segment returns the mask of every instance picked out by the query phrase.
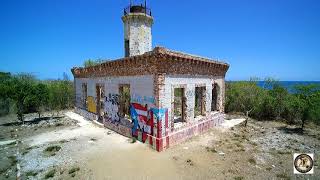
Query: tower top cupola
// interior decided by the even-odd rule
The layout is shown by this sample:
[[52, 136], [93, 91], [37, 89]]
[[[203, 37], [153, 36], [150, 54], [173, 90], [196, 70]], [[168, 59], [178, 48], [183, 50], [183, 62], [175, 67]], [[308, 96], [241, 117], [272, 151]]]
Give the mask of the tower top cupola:
[[143, 3], [131, 3], [128, 7], [124, 9], [124, 15], [122, 16], [122, 20], [124, 24], [124, 41], [125, 57], [140, 55], [150, 51], [152, 51], [152, 31], [153, 19], [151, 9], [147, 7], [146, 1]]

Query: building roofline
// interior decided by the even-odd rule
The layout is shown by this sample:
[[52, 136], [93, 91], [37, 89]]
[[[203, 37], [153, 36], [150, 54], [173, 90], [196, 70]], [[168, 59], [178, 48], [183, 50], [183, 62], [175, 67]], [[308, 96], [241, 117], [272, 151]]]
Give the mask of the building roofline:
[[206, 62], [217, 64], [225, 65], [229, 66], [229, 64], [225, 62], [218, 60], [214, 60], [214, 59], [201, 56], [191, 54], [183, 52], [173, 50], [165, 48], [166, 47], [156, 46], [153, 51], [156, 51], [158, 53], [168, 54], [172, 56], [179, 57], [191, 60], [194, 60]]
[[[215, 60], [207, 58], [184, 53], [167, 49], [163, 47], [157, 47], [150, 51], [145, 53], [141, 55], [131, 56], [105, 62], [94, 66], [88, 67], [75, 67], [71, 69], [74, 77], [86, 77], [119, 76], [125, 76], [140, 75], [161, 73], [176, 74], [189, 74], [212, 75], [220, 75], [224, 76], [229, 68], [229, 64]], [[195, 70], [194, 67], [197, 67], [201, 69]]]
[[160, 46], [157, 46], [151, 51], [145, 53], [141, 55], [132, 56], [128, 57], [118, 58], [120, 59], [109, 60], [100, 64], [95, 65], [90, 67], [74, 67], [71, 69], [84, 69], [94, 67], [98, 67], [105, 64], [110, 64], [119, 61], [128, 60], [132, 60], [136, 59], [145, 58], [153, 56], [161, 56], [165, 55], [170, 56], [174, 58], [182, 58], [185, 60], [191, 60], [213, 64], [218, 64], [220, 65], [231, 66], [227, 63], [222, 61], [200, 56], [182, 52], [178, 51], [171, 50]]

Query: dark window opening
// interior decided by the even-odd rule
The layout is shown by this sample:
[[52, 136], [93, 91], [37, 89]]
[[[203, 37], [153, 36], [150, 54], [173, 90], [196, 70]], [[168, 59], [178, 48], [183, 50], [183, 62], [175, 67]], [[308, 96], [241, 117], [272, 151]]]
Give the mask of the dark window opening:
[[130, 56], [129, 51], [130, 47], [129, 46], [129, 40], [125, 40], [125, 57], [129, 57]]
[[194, 113], [194, 117], [200, 116], [201, 115], [205, 115], [206, 113], [205, 102], [206, 102], [205, 98], [206, 100], [205, 94], [206, 96], [206, 88], [204, 87], [196, 87], [195, 90], [195, 102]]
[[125, 117], [130, 118], [130, 85], [120, 85], [119, 90], [119, 113], [120, 117], [124, 118]]

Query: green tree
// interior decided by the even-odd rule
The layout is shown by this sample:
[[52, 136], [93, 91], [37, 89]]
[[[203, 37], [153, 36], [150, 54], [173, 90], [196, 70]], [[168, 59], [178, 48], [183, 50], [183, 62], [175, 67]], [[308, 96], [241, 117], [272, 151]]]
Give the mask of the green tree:
[[60, 105], [60, 95], [58, 81], [51, 81], [48, 83], [49, 93], [49, 107], [51, 111], [56, 111], [60, 110], [61, 106]]
[[41, 112], [45, 111], [47, 109], [46, 107], [48, 102], [49, 96], [49, 91], [47, 85], [46, 85], [42, 83], [38, 83], [34, 88], [34, 93], [36, 98], [35, 103], [34, 105], [40, 119], [41, 115]]
[[12, 78], [10, 73], [0, 72], [0, 116], [8, 114], [10, 111], [10, 107], [12, 102], [11, 102], [10, 98], [11, 90], [10, 92], [10, 87], [12, 83]]
[[257, 85], [257, 79], [255, 78], [251, 78], [250, 81], [241, 81], [232, 83], [227, 86], [226, 99], [227, 111], [236, 111], [244, 113], [246, 116], [246, 120], [245, 125], [246, 127], [247, 121], [248, 119], [252, 112], [253, 112], [258, 109], [261, 105], [263, 101], [262, 102], [265, 93], [264, 90]]
[[285, 102], [285, 109], [283, 114], [283, 118], [287, 120], [287, 122], [291, 123], [291, 124], [296, 122], [297, 121], [302, 119], [302, 115], [306, 105], [306, 102], [302, 99], [301, 99], [295, 94], [289, 94], [288, 97]]
[[60, 110], [69, 108], [73, 106], [74, 98], [74, 93], [73, 84], [71, 81], [65, 80], [61, 80], [57, 81], [51, 81], [48, 83], [49, 95], [49, 105], [51, 110], [56, 111], [59, 113]]
[[309, 108], [309, 119], [313, 121], [318, 124], [320, 124], [320, 92], [319, 90], [317, 91], [311, 95], [311, 104], [310, 102], [311, 106]]
[[301, 122], [302, 120], [301, 127], [302, 131], [304, 130], [305, 124], [307, 120], [312, 120], [312, 119], [316, 120], [320, 117], [316, 115], [320, 114], [320, 107], [319, 103], [320, 97], [319, 92], [320, 94], [320, 87], [316, 85], [312, 84], [310, 85], [299, 85], [295, 87], [296, 93], [296, 95], [301, 103], [303, 108], [302, 109], [302, 113]]
[[287, 89], [283, 87], [280, 84], [276, 83], [278, 84], [274, 84], [272, 89], [269, 92], [272, 98], [273, 111], [273, 115], [271, 116], [276, 116], [274, 117], [278, 120], [282, 118], [281, 117], [285, 110], [286, 102], [288, 97], [288, 93]]
[[11, 90], [10, 96], [15, 102], [16, 103], [17, 111], [17, 116], [20, 121], [24, 122], [24, 121], [23, 117], [26, 112], [28, 112], [28, 107], [30, 107], [31, 101], [32, 101], [30, 95], [32, 92], [34, 83], [35, 83], [35, 77], [29, 74], [18, 74], [13, 78], [12, 83], [10, 86], [10, 92]]

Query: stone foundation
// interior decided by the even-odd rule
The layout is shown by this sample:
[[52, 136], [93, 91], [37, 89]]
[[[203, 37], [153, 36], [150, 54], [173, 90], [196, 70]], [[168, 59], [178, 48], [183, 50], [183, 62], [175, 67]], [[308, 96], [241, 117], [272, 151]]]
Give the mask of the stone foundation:
[[94, 121], [98, 120], [98, 116], [96, 114], [92, 113], [89, 112], [83, 109], [77, 107], [76, 106], [74, 110], [75, 112], [76, 113], [86, 118], [86, 119]]
[[[138, 131], [136, 136], [137, 140], [142, 142], [148, 145], [152, 148], [159, 152], [185, 141], [197, 135], [207, 132], [210, 128], [221, 125], [224, 120], [224, 114], [217, 112], [212, 112], [207, 116], [201, 119], [194, 123], [188, 123], [183, 127], [175, 131], [169, 133], [166, 129], [168, 125], [168, 119], [164, 117], [165, 124], [165, 128], [161, 127], [160, 123], [157, 118], [158, 123], [152, 127], [155, 131], [153, 136], [149, 134]], [[133, 137], [132, 128], [122, 124], [117, 124], [112, 121], [104, 120], [104, 126], [109, 129], [114, 131], [124, 136], [131, 138]], [[98, 115], [91, 113], [79, 108], [75, 108], [75, 112], [81, 115], [90, 120], [96, 120]], [[162, 136], [163, 133], [166, 136]]]
[[171, 133], [166, 137], [164, 138], [165, 142], [163, 146], [164, 148], [168, 148], [171, 146], [173, 146], [193, 137], [194, 136], [207, 132], [210, 128], [217, 126], [220, 126], [224, 121], [224, 114], [220, 113], [211, 113], [211, 114], [204, 118], [193, 124], [191, 124], [183, 128], [178, 130]]

